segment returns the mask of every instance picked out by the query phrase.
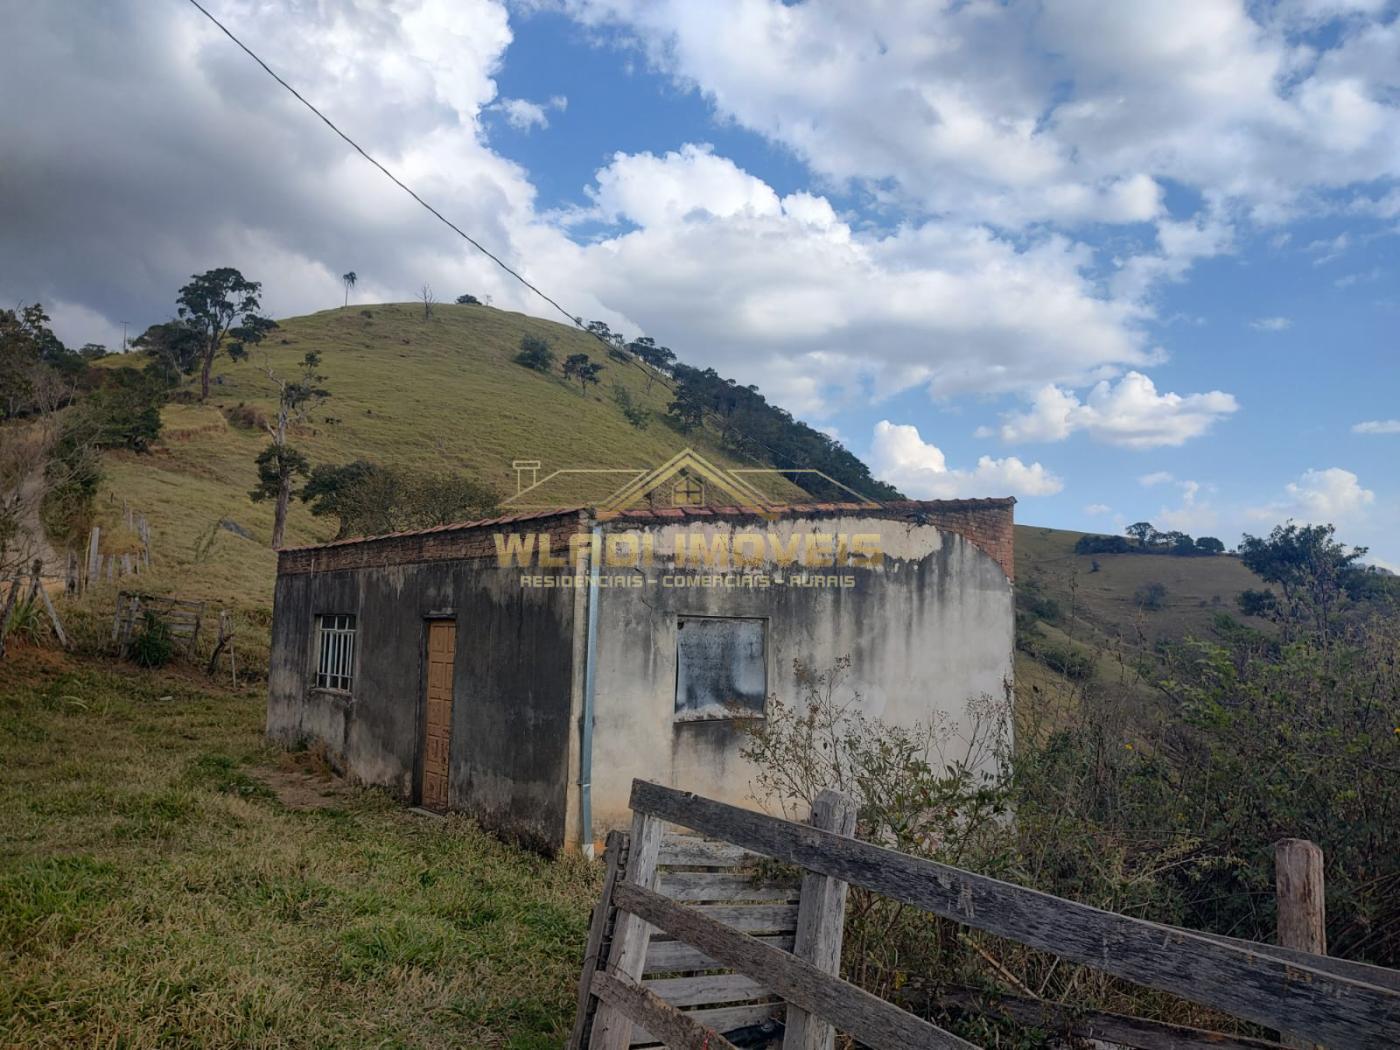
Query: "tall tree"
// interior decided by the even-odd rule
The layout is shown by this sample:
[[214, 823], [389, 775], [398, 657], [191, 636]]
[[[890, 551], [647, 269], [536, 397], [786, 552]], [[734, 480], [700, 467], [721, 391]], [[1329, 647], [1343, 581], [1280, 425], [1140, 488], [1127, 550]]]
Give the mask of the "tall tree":
[[1283, 592], [1284, 610], [1293, 622], [1310, 621], [1317, 637], [1325, 648], [1330, 639], [1333, 618], [1346, 597], [1345, 585], [1349, 576], [1357, 571], [1353, 564], [1367, 553], [1367, 548], [1349, 546], [1334, 540], [1334, 525], [1299, 525], [1291, 521], [1274, 528], [1267, 538], [1244, 534], [1237, 551], [1244, 565], [1264, 580], [1277, 585]]
[[274, 500], [274, 521], [271, 545], [274, 549], [281, 548], [284, 537], [287, 512], [295, 477], [308, 475], [309, 464], [305, 456], [287, 442], [289, 426], [306, 419], [311, 409], [330, 396], [330, 391], [318, 385], [326, 378], [317, 372], [320, 362], [320, 356], [312, 351], [303, 356], [300, 372], [292, 379], [280, 378], [269, 366], [265, 372], [279, 388], [278, 409], [275, 423], [267, 424], [271, 442], [257, 457], [258, 483], [250, 493], [252, 501]]
[[351, 290], [357, 284], [357, 275], [354, 271], [350, 271], [342, 276], [342, 280], [345, 286], [345, 301], [344, 305], [348, 307], [348, 296]]
[[1152, 524], [1144, 521], [1131, 524], [1124, 530], [1127, 535], [1137, 540], [1139, 546], [1146, 547], [1150, 539], [1156, 535], [1156, 531]]
[[248, 347], [261, 342], [268, 332], [276, 328], [276, 322], [259, 314], [261, 284], [244, 278], [236, 268], [222, 267], [194, 276], [188, 284], [181, 288], [177, 300], [177, 315], [197, 331], [201, 340], [201, 400], [207, 400], [213, 363], [222, 346], [233, 360], [239, 360], [246, 356]]

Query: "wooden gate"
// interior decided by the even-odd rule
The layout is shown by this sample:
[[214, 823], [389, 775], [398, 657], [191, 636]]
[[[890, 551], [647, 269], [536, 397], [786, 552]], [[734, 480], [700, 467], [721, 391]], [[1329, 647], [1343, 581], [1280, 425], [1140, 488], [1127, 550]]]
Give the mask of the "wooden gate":
[[[1103, 910], [857, 840], [815, 819], [805, 826], [641, 780], [633, 782], [631, 805], [634, 816], [625, 869], [609, 869], [586, 956], [573, 1046], [596, 1050], [625, 1050], [642, 1031], [679, 1050], [737, 1050], [718, 1028], [657, 993], [677, 990], [645, 976], [653, 969], [652, 941], [673, 955], [694, 951], [708, 970], [723, 968], [786, 1005], [785, 1050], [831, 1047], [834, 1029], [875, 1050], [974, 1050], [972, 1044], [837, 977], [835, 963], [845, 885], [856, 885], [930, 913], [1261, 1025], [1305, 1045], [1321, 1044], [1333, 1050], [1400, 1047], [1400, 972], [1297, 950], [1173, 927]], [[662, 861], [667, 823], [804, 870], [797, 927], [791, 952], [668, 894]], [[1112, 1038], [1137, 1047], [1280, 1047], [1265, 1041], [1122, 1018]], [[607, 945], [600, 916], [613, 916]], [[1036, 1004], [1064, 1009], [1072, 1004]]]
[[448, 775], [450, 760], [456, 625], [454, 620], [429, 621], [428, 630], [424, 739], [422, 768], [422, 805], [428, 809], [445, 810], [448, 803]]

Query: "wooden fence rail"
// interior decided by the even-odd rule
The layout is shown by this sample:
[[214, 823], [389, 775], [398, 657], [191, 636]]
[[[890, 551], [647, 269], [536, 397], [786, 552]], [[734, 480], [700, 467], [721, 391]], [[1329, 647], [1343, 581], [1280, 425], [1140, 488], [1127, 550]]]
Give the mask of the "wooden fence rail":
[[[639, 780], [632, 786], [633, 832], [627, 875], [611, 888], [618, 926], [607, 968], [610, 976], [590, 1050], [624, 1050], [633, 1019], [654, 1031], [655, 1010], [679, 1012], [647, 999], [647, 1018], [643, 1021], [635, 994], [652, 929], [659, 929], [762, 984], [798, 1009], [827, 1021], [871, 1047], [901, 1050], [911, 1047], [968, 1047], [968, 1043], [845, 982], [810, 961], [760, 941], [656, 892], [656, 859], [664, 823], [669, 822], [830, 879], [863, 887], [932, 913], [1335, 1050], [1359, 1050], [1400, 1045], [1400, 993], [1394, 972], [1358, 964], [1337, 965], [1325, 957], [1188, 931], [1109, 912], [857, 840], [837, 832], [784, 820]], [[675, 1047], [707, 1045], [677, 1029]]]

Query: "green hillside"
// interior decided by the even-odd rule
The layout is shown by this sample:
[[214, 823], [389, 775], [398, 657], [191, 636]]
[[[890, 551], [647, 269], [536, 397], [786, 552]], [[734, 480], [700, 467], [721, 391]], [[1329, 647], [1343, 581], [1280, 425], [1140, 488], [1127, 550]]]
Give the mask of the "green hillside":
[[[1024, 641], [1028, 632], [1032, 640], [1057, 653], [1067, 650], [1095, 662], [1088, 679], [1103, 683], [1132, 676], [1128, 665], [1159, 642], [1211, 635], [1215, 618], [1222, 612], [1236, 614], [1235, 597], [1243, 590], [1264, 585], [1234, 556], [1193, 557], [1135, 554], [1077, 555], [1073, 548], [1084, 533], [1018, 524], [1015, 536], [1019, 621], [1018, 638]], [[1065, 677], [1029, 655], [1023, 646], [1017, 653], [1017, 683], [1024, 689], [1034, 685], [1063, 693], [1069, 685]], [[1140, 590], [1154, 583], [1166, 588], [1159, 608], [1145, 608], [1138, 598]], [[1268, 629], [1264, 621], [1250, 620], [1254, 626]]]
[[[99, 523], [108, 526], [104, 549], [120, 551], [129, 538], [121, 528], [123, 502], [151, 521], [155, 568], [145, 585], [231, 604], [265, 606], [270, 603], [276, 559], [269, 547], [273, 507], [248, 499], [256, 477], [254, 458], [269, 440], [256, 417], [274, 415], [277, 389], [267, 372], [291, 378], [305, 352], [316, 351], [331, 396], [291, 438], [313, 463], [368, 459], [388, 466], [469, 473], [510, 497], [518, 488], [512, 460], [539, 460], [542, 478], [559, 468], [643, 469], [658, 465], [687, 446], [723, 465], [742, 465], [706, 431], [681, 432], [665, 417], [670, 390], [635, 363], [612, 360], [597, 340], [570, 327], [483, 306], [438, 305], [427, 319], [420, 304], [386, 304], [338, 309], [287, 320], [242, 363], [220, 357], [207, 404], [175, 403], [166, 406], [161, 441], [151, 454], [107, 453], [107, 481], [99, 501]], [[605, 364], [601, 382], [583, 394], [576, 383], [525, 368], [511, 361], [526, 333], [547, 339], [559, 360], [580, 351]], [[331, 539], [336, 526], [294, 501], [288, 523], [288, 545]], [[639, 430], [628, 423], [613, 397], [618, 383], [652, 416], [648, 427]], [[777, 497], [796, 498], [800, 490], [775, 477], [766, 483]], [[249, 532], [251, 540], [217, 526], [225, 519]], [[130, 363], [118, 356], [105, 361], [110, 367]]]

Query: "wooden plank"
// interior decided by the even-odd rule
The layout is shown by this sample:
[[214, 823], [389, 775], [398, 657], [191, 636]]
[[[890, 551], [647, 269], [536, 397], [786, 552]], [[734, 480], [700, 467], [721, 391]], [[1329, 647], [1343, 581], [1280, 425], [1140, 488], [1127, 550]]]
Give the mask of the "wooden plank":
[[703, 904], [693, 906], [693, 910], [737, 930], [753, 933], [762, 932], [790, 932], [796, 930], [799, 906], [791, 904]]
[[729, 868], [739, 867], [760, 860], [760, 855], [733, 845], [708, 841], [694, 836], [670, 835], [663, 842], [659, 863], [666, 866]]
[[969, 989], [952, 991], [936, 997], [929, 997], [917, 993], [905, 995], [902, 1001], [917, 1004], [924, 1011], [939, 1007], [971, 1014], [1001, 1016], [1023, 1025], [1040, 1028], [1052, 1034], [1072, 1037], [1076, 1040], [1095, 1040], [1140, 1050], [1283, 1050], [1282, 1044], [1271, 1041], [1171, 1024], [1009, 995], [990, 995]]
[[678, 904], [650, 890], [623, 881], [615, 888], [614, 901], [619, 910], [627, 911], [675, 937], [700, 948], [725, 965], [757, 979], [773, 993], [827, 1019], [873, 1050], [907, 1050], [914, 1047], [970, 1049], [973, 1045], [846, 982], [822, 972], [809, 963], [730, 928], [701, 913], [700, 909]]
[[[823, 972], [834, 976], [839, 974], [848, 884], [844, 881], [808, 871], [803, 878], [794, 950], [794, 954]], [[783, 1050], [834, 1050], [835, 1030], [829, 1023], [794, 1004], [789, 1004], [786, 1016]], [[832, 790], [823, 790], [813, 802], [809, 825], [849, 838], [855, 833], [858, 807], [853, 798]]]
[[673, 1006], [680, 1007], [702, 1006], [729, 1003], [742, 1003], [769, 998], [771, 994], [762, 984], [745, 975], [736, 973], [722, 973], [680, 977], [662, 978], [643, 981], [643, 985]]
[[1130, 980], [1341, 1050], [1400, 1044], [1400, 995], [1391, 990], [1223, 944], [1192, 933], [1112, 913], [899, 852], [638, 780], [633, 785], [631, 808], [820, 873], [845, 880], [943, 916]]
[[673, 899], [685, 901], [797, 901], [799, 896], [799, 886], [795, 883], [772, 882], [762, 883], [741, 872], [716, 872], [668, 871], [661, 874], [658, 892]]
[[1168, 927], [1226, 945], [1237, 947], [1255, 954], [1264, 955], [1319, 970], [1344, 978], [1357, 981], [1400, 992], [1400, 971], [1379, 966], [1327, 956], [1320, 956], [1290, 948], [1242, 939], [1204, 931], [1190, 931], [1175, 927]]
[[591, 980], [597, 971], [612, 910], [612, 891], [622, 866], [627, 846], [627, 835], [615, 830], [608, 833], [605, 843], [605, 873], [600, 897], [593, 911], [580, 978], [574, 1027], [567, 1045], [567, 1050], [582, 1050], [592, 1008]]
[[606, 971], [600, 971], [594, 976], [593, 991], [610, 1010], [627, 1019], [628, 1040], [620, 1045], [624, 1049], [630, 1045], [631, 1022], [639, 1023], [648, 1034], [653, 1034], [674, 1050], [737, 1050], [735, 1046], [714, 1030], [669, 1005], [652, 993], [630, 980], [616, 976]]
[[[653, 938], [650, 944], [643, 975], [672, 974], [694, 971], [724, 969], [725, 965], [716, 961], [699, 949], [680, 941], [670, 940], [657, 940]], [[792, 934], [758, 935], [757, 939], [776, 948], [787, 951], [792, 949], [794, 941]]]
[[[635, 812], [630, 836], [628, 859], [624, 876], [614, 885], [614, 897], [625, 886], [637, 886], [649, 892], [656, 885], [658, 861], [664, 823], [644, 813]], [[652, 928], [634, 914], [618, 914], [614, 926], [614, 934], [606, 968], [612, 976], [635, 984], [640, 980], [645, 964]], [[595, 993], [602, 1001], [595, 1017], [589, 1042], [590, 1050], [626, 1050], [630, 1043], [633, 1017], [598, 993], [597, 981], [600, 974], [595, 974]], [[645, 1020], [649, 1031], [664, 1037], [666, 1033]]]
[[[689, 1010], [684, 1011], [684, 1015], [722, 1034], [775, 1019], [777, 1012], [783, 1004], [771, 1002], [744, 1006]], [[634, 1025], [633, 1048], [662, 1045], [644, 1029]]]

